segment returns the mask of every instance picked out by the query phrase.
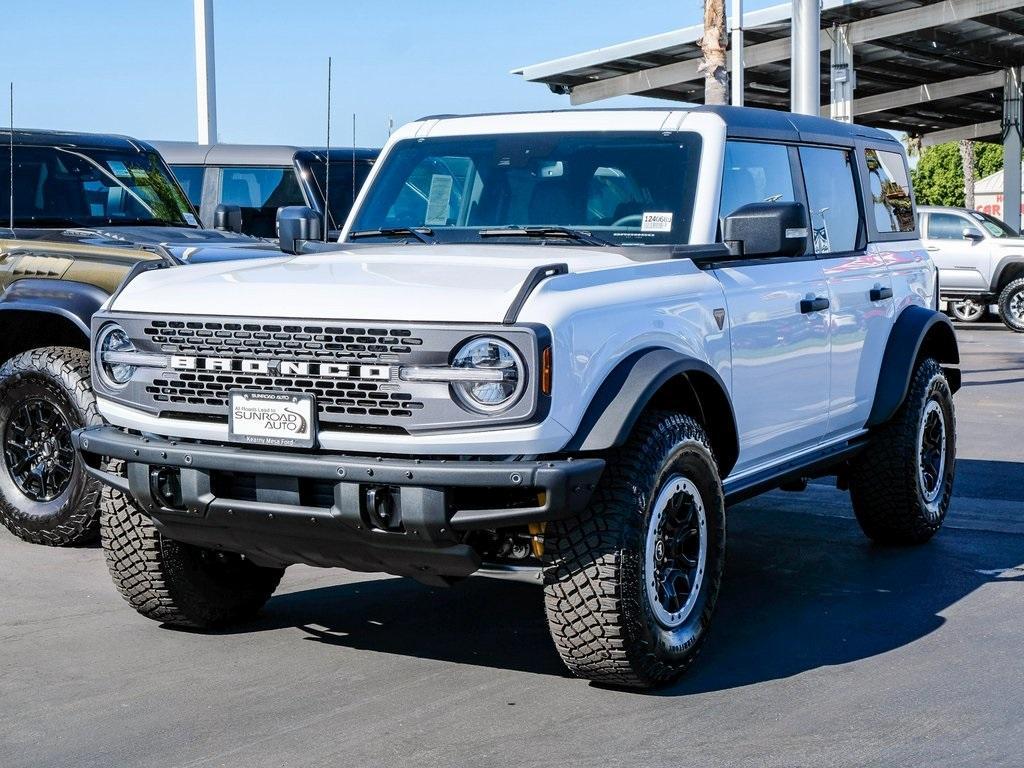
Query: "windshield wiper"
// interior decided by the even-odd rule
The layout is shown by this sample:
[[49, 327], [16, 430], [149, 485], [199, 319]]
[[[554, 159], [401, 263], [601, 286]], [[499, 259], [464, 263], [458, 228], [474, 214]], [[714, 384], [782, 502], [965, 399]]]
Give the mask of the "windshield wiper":
[[428, 227], [395, 227], [391, 228], [383, 228], [371, 230], [363, 230], [350, 232], [348, 236], [352, 239], [358, 239], [368, 237], [380, 236], [387, 237], [406, 237], [410, 236], [414, 237], [421, 242], [427, 244], [435, 244], [437, 241], [433, 238], [434, 233], [432, 229]]
[[480, 230], [478, 235], [482, 238], [491, 237], [513, 237], [517, 236], [534, 237], [547, 239], [559, 237], [595, 246], [613, 246], [614, 243], [595, 236], [589, 232], [568, 227], [558, 226], [531, 226], [527, 227], [515, 226], [501, 228]]

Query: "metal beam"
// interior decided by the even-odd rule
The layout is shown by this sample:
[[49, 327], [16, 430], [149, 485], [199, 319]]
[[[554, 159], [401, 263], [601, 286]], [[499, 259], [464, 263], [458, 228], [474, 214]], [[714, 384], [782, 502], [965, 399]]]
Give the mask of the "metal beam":
[[732, 6], [731, 19], [732, 25], [730, 47], [731, 69], [730, 73], [731, 93], [731, 105], [736, 106], [743, 106], [744, 100], [744, 78], [745, 74], [744, 51], [743, 6], [743, 0], [732, 0]]
[[[848, 37], [851, 45], [895, 36], [978, 17], [1020, 8], [1021, 0], [945, 0], [941, 2], [889, 14], [882, 14], [850, 23]], [[696, 71], [701, 59], [696, 58], [573, 86], [570, 96], [572, 105], [589, 103], [611, 97], [645, 92], [699, 79], [704, 76]], [[747, 68], [789, 59], [791, 55], [791, 43], [787, 38], [746, 47], [744, 53]], [[819, 47], [824, 48], [831, 44], [827, 30], [820, 30]]]
[[[981, 75], [960, 78], [934, 83], [930, 83], [854, 100], [852, 104], [852, 114], [857, 115], [886, 111], [899, 108], [1002, 87], [1005, 81], [1004, 71], [995, 71]], [[829, 108], [821, 108], [821, 116], [829, 116]]]
[[979, 140], [1001, 135], [1002, 122], [997, 120], [988, 122], [948, 129], [925, 134], [921, 136], [922, 147], [932, 146], [938, 144], [964, 139]]
[[1021, 226], [1021, 186], [1022, 126], [1022, 105], [1021, 68], [1013, 67], [1006, 70], [1004, 92], [1002, 129], [1004, 152], [1003, 198], [1003, 220], [1014, 230], [1019, 231]]
[[853, 58], [853, 47], [849, 41], [847, 25], [835, 26], [830, 32], [831, 41], [830, 52], [830, 103], [828, 108], [821, 110], [822, 114], [833, 119], [849, 123], [853, 122], [853, 95], [856, 83], [856, 74]]
[[791, 25], [791, 112], [807, 115], [818, 115], [821, 101], [820, 93], [822, 36], [819, 0], [792, 0], [793, 13]]
[[212, 144], [217, 142], [217, 123], [214, 49], [213, 0], [194, 0], [197, 118], [197, 139], [199, 144]]

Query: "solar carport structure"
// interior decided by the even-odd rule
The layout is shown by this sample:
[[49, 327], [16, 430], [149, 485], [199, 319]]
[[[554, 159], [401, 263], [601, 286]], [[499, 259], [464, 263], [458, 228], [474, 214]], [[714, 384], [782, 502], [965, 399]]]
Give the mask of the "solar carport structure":
[[[1024, 0], [823, 0], [802, 0], [747, 14], [737, 12], [742, 0], [732, 0], [730, 69], [733, 103], [803, 112], [816, 111], [832, 118], [910, 133], [927, 145], [965, 138], [1003, 142], [1007, 157], [1021, 157], [1021, 68], [1024, 63]], [[572, 104], [586, 104], [617, 96], [633, 94], [687, 102], [703, 102], [703, 73], [699, 72], [701, 26], [694, 26], [526, 67], [515, 72], [530, 81], [546, 84], [553, 92], [568, 95]], [[1004, 217], [1013, 228], [1020, 229], [1020, 163], [1007, 162], [1004, 178]]]

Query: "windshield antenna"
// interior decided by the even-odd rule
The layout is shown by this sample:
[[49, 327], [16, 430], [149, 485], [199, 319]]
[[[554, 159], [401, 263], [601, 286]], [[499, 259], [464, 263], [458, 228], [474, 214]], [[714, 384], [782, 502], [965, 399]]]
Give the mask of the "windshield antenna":
[[13, 234], [14, 226], [14, 162], [13, 158], [14, 148], [14, 112], [13, 95], [14, 91], [13, 80], [10, 84], [10, 135], [9, 148], [10, 152], [9, 165], [9, 226]]
[[330, 174], [330, 154], [331, 138], [330, 134], [331, 124], [332, 70], [332, 58], [329, 55], [327, 65], [327, 109], [326, 132], [325, 171], [324, 207], [323, 216], [323, 229], [322, 236], [325, 243], [328, 241], [328, 233]]

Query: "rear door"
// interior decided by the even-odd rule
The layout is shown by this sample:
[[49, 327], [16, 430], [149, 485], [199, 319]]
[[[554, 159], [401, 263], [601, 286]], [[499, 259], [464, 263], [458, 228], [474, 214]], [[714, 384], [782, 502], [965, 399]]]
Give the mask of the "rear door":
[[[724, 288], [731, 334], [733, 399], [740, 436], [741, 453], [734, 472], [752, 470], [781, 457], [818, 445], [825, 436], [828, 418], [828, 309], [814, 309], [812, 301], [828, 297], [828, 287], [819, 261], [811, 254], [805, 257], [764, 257], [728, 264], [714, 271]], [[746, 203], [798, 200], [794, 172], [799, 162], [795, 149], [777, 144], [731, 141], [727, 143], [720, 213], [725, 216]]]
[[981, 228], [967, 217], [958, 213], [943, 211], [930, 211], [925, 220], [923, 240], [929, 255], [940, 271], [940, 286], [944, 289], [983, 291], [989, 288], [988, 272], [990, 261], [990, 246]]
[[854, 148], [803, 146], [799, 152], [813, 232], [813, 247], [827, 283], [830, 303], [829, 416], [826, 438], [837, 438], [863, 428], [870, 411], [882, 358], [894, 318], [893, 286], [884, 255], [867, 248], [867, 232], [858, 185], [857, 162]]

